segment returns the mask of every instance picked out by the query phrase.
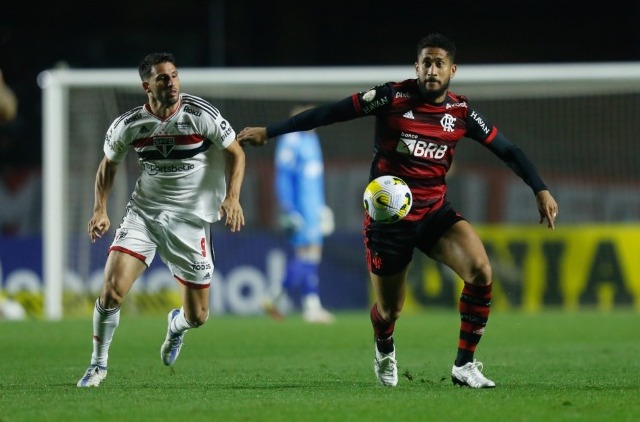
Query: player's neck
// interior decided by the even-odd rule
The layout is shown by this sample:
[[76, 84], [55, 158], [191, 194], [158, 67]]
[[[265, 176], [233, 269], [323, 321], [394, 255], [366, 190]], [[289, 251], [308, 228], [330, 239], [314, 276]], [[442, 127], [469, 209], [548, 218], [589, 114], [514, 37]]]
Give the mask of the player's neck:
[[162, 119], [166, 119], [174, 113], [180, 105], [179, 101], [171, 105], [163, 104], [156, 100], [150, 99], [147, 105], [147, 109], [154, 115]]

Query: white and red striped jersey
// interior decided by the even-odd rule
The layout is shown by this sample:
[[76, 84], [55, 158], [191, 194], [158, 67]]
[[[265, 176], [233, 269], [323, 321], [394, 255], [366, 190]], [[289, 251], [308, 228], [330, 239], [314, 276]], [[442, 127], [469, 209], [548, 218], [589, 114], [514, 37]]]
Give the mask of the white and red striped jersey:
[[237, 137], [233, 128], [217, 109], [204, 99], [187, 94], [181, 94], [179, 106], [173, 114], [164, 120], [152, 114], [147, 105], [134, 108], [115, 119], [107, 131], [104, 143], [104, 151], [108, 159], [120, 163], [131, 149], [137, 152], [140, 171], [129, 205], [135, 207], [151, 218], [164, 211], [187, 216], [196, 216], [208, 222], [215, 222], [221, 218], [220, 207], [226, 195], [226, 179], [224, 151]]

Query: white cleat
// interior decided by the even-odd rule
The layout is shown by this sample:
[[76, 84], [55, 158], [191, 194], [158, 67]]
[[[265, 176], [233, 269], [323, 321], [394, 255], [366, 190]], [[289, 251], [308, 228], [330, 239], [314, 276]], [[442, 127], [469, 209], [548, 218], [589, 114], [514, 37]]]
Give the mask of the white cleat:
[[166, 338], [161, 347], [161, 358], [164, 364], [168, 366], [172, 365], [178, 357], [183, 343], [184, 333], [177, 335], [171, 332], [171, 322], [181, 311], [177, 309], [172, 309], [168, 315], [168, 326]]
[[98, 387], [102, 381], [106, 378], [107, 374], [107, 368], [96, 365], [90, 365], [81, 379], [77, 382], [77, 387]]
[[469, 362], [461, 367], [453, 366], [451, 378], [454, 384], [462, 386], [468, 386], [472, 388], [495, 388], [495, 383], [487, 378], [482, 374], [483, 364], [474, 360], [473, 362]]
[[386, 354], [379, 352], [376, 345], [374, 343], [375, 354], [374, 367], [374, 371], [380, 384], [387, 387], [394, 387], [397, 385], [398, 381], [397, 362], [395, 358], [395, 350], [390, 353]]
[[309, 323], [330, 324], [335, 322], [335, 317], [328, 311], [323, 308], [316, 308], [318, 309], [307, 310], [303, 312], [303, 320]]

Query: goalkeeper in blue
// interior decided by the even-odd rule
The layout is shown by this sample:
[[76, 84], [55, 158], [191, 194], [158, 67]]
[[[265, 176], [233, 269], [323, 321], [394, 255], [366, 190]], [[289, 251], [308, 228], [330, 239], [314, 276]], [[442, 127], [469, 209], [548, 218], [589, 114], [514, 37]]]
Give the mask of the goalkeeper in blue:
[[[323, 238], [333, 231], [333, 215], [325, 203], [323, 160], [319, 137], [315, 131], [305, 131], [286, 134], [279, 138], [275, 151], [275, 188], [279, 211], [279, 225], [288, 238], [293, 254], [288, 261], [284, 278], [276, 295], [264, 301], [265, 311], [274, 318], [281, 319], [284, 315], [279, 307], [286, 296], [292, 299], [299, 292], [303, 319], [311, 323], [332, 323], [335, 317], [322, 306], [319, 294], [319, 268], [322, 254]], [[298, 106], [291, 111], [294, 115], [310, 107]]]

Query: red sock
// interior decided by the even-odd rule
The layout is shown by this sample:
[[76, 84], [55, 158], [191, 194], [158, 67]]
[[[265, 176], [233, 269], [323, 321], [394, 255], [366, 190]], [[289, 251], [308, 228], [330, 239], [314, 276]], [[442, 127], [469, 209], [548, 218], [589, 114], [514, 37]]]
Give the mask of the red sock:
[[377, 347], [380, 352], [385, 353], [390, 353], [394, 350], [393, 339], [393, 334], [395, 326], [395, 321], [390, 322], [382, 319], [378, 312], [376, 303], [374, 303], [370, 311], [370, 315]]
[[473, 361], [474, 352], [484, 332], [490, 311], [492, 284], [484, 286], [465, 283], [461, 296], [459, 304], [459, 310], [461, 318], [461, 323], [459, 336], [458, 351], [456, 362], [456, 366], [462, 366], [467, 363]]

